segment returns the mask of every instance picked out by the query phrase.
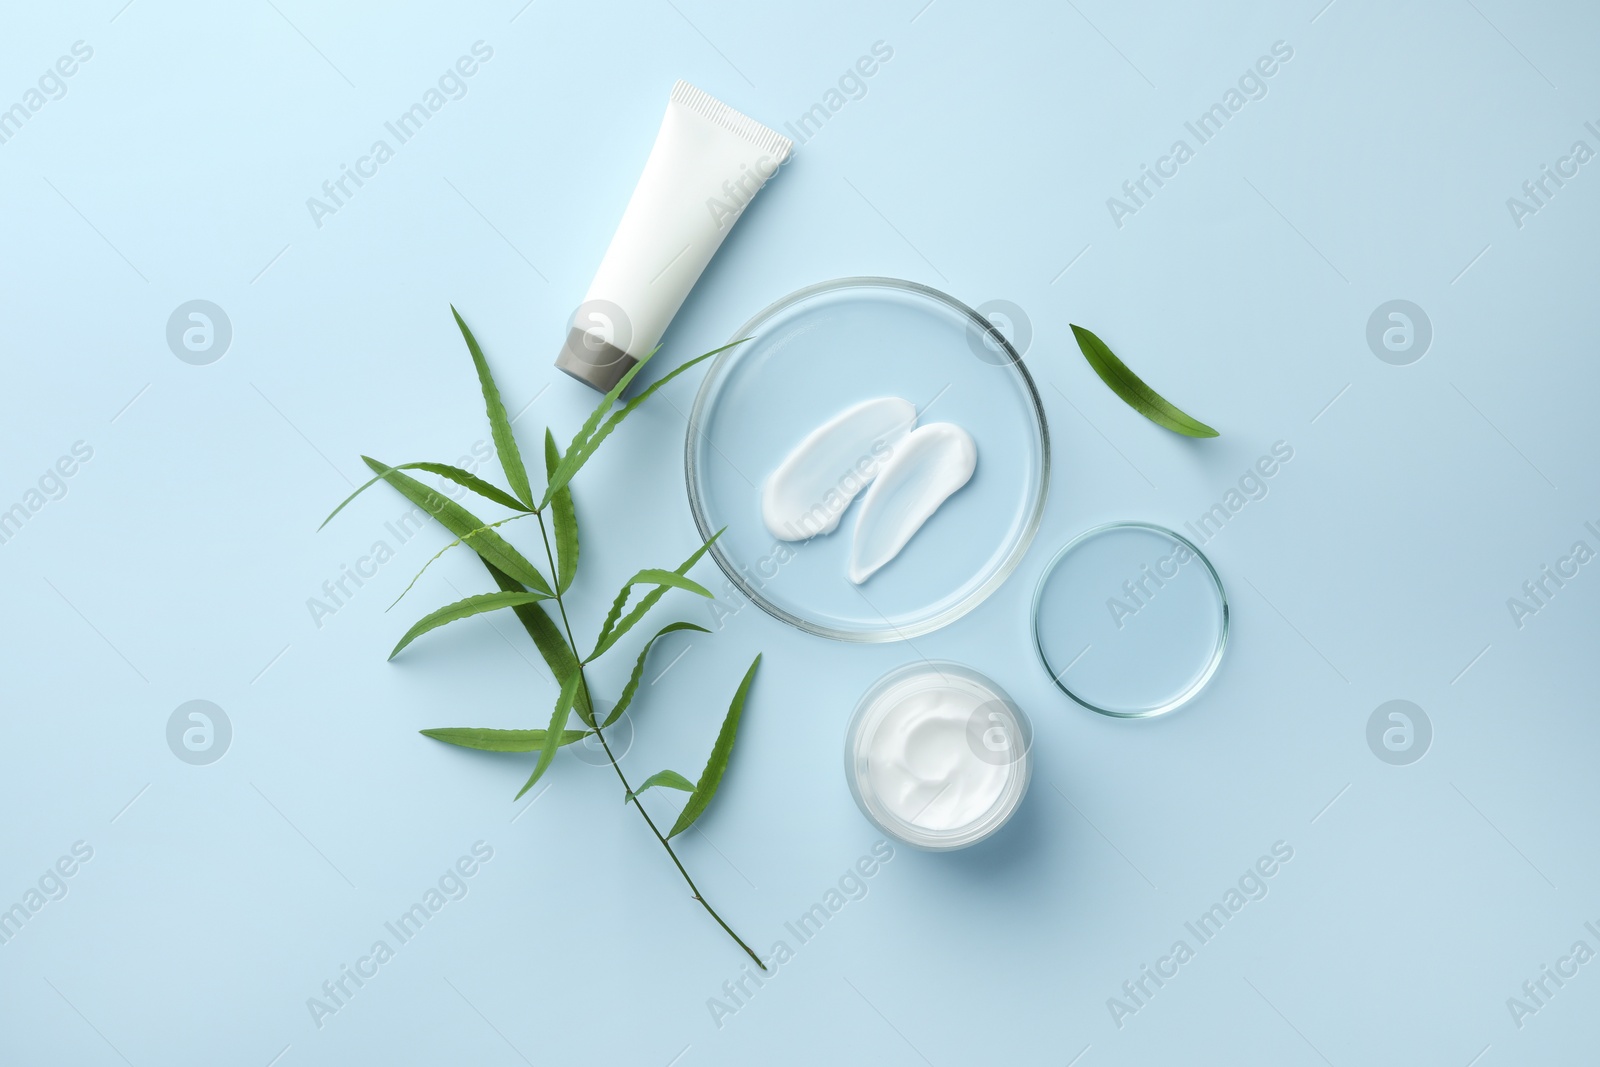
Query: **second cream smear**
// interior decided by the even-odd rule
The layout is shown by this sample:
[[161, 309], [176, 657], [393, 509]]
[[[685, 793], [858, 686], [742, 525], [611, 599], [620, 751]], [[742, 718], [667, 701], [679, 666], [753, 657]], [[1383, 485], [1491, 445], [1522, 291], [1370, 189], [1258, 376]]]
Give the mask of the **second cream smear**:
[[976, 466], [976, 446], [970, 434], [952, 423], [933, 423], [919, 427], [901, 441], [866, 492], [856, 526], [849, 569], [849, 580], [859, 585], [894, 558], [946, 499], [968, 482]]

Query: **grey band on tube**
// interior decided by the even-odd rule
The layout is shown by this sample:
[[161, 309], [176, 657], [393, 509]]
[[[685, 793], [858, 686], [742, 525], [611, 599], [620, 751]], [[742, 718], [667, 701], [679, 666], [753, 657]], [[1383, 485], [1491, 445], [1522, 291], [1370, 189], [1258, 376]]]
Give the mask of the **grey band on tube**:
[[635, 357], [581, 328], [575, 327], [570, 330], [567, 338], [555, 362], [556, 367], [573, 377], [602, 392], [609, 392], [617, 383], [638, 361]]

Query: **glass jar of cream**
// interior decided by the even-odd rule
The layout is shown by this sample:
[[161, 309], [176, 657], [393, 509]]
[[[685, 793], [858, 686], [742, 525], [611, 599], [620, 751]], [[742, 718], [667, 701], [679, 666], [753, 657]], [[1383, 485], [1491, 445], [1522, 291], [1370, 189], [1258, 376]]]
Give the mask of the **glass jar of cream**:
[[1026, 716], [996, 684], [971, 668], [945, 661], [922, 661], [894, 670], [877, 681], [860, 700], [848, 727], [844, 754], [846, 779], [862, 814], [885, 833], [910, 846], [930, 850], [951, 850], [969, 846], [992, 835], [1012, 816], [1024, 797], [1031, 777], [1031, 726]]

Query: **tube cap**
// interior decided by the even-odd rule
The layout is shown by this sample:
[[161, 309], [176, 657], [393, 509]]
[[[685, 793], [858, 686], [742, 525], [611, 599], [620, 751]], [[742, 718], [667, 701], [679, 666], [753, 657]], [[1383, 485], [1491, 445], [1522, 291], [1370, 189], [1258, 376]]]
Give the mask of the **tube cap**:
[[610, 391], [628, 370], [638, 363], [637, 359], [598, 336], [578, 327], [572, 327], [555, 362], [556, 367], [578, 380], [603, 393]]

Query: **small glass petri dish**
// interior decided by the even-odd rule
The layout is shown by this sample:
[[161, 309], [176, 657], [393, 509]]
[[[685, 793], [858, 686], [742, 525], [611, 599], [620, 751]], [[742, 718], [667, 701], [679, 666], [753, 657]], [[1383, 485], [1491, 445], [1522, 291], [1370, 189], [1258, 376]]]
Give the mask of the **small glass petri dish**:
[[1027, 717], [998, 685], [972, 668], [946, 661], [917, 661], [883, 675], [861, 698], [847, 728], [844, 758], [846, 778], [855, 801], [868, 820], [893, 839], [923, 850], [946, 851], [968, 847], [994, 834], [1011, 818], [1026, 794], [1031, 777], [1031, 725]]
[[[714, 359], [693, 404], [686, 441], [686, 478], [691, 509], [702, 538], [723, 530], [710, 553], [734, 587], [768, 613], [808, 633], [843, 641], [887, 642], [916, 637], [948, 624], [977, 606], [1015, 569], [1040, 526], [1049, 474], [1048, 430], [1036, 386], [1017, 352], [993, 324], [957, 300], [929, 287], [896, 279], [863, 277], [826, 282], [797, 291], [764, 309], [734, 334], [747, 340]], [[781, 541], [768, 532], [761, 515], [760, 486], [785, 457], [811, 431], [862, 400], [898, 396], [917, 407], [919, 425], [943, 420], [963, 427], [977, 443], [977, 466], [972, 478], [935, 512], [894, 560], [858, 586], [847, 578], [847, 565], [860, 497], [845, 511], [836, 530], [808, 541]]]
[[1100, 714], [1126, 718], [1149, 717], [1176, 710], [1198, 694], [1220, 666], [1228, 635], [1228, 604], [1220, 578], [1201, 550], [1183, 536], [1156, 524], [1120, 522], [1089, 529], [1065, 545], [1046, 567], [1035, 592], [1032, 611], [1035, 645], [1044, 666], [1058, 687], [1075, 701]]

